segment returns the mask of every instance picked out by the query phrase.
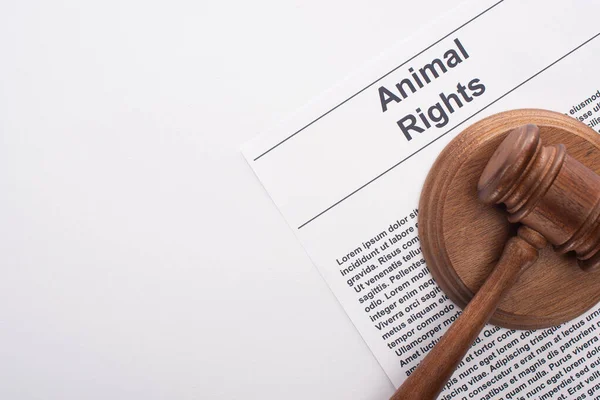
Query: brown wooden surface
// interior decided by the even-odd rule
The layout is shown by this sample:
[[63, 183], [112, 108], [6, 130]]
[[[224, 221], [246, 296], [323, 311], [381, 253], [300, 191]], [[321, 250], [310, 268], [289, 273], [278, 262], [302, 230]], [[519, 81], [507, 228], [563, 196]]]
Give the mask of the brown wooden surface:
[[[419, 208], [419, 235], [427, 264], [436, 281], [453, 301], [464, 308], [488, 277], [501, 254], [502, 249], [510, 236], [514, 236], [514, 225], [509, 224], [506, 209], [483, 204], [477, 197], [477, 183], [488, 161], [508, 132], [520, 126], [531, 123], [539, 127], [541, 137], [545, 145], [564, 144], [568, 153], [584, 165], [600, 174], [600, 138], [594, 130], [562, 114], [539, 110], [516, 110], [494, 115], [479, 122], [466, 129], [446, 147], [435, 163], [424, 185]], [[586, 311], [600, 300], [600, 270], [584, 271], [578, 267], [574, 255], [560, 255], [549, 246], [541, 250], [538, 262], [526, 271], [503, 299], [491, 319], [491, 323], [510, 328], [533, 329], [556, 325], [571, 319]]]
[[512, 131], [497, 149], [485, 168], [478, 183], [478, 198], [487, 204], [505, 204], [509, 222], [524, 224], [542, 234], [560, 254], [574, 252], [581, 267], [587, 269], [599, 267], [600, 239], [600, 176], [579, 162], [568, 154], [564, 145], [546, 145], [541, 138], [538, 127], [534, 125], [526, 125]]
[[519, 230], [519, 236], [510, 238], [505, 247], [500, 260], [480, 290], [467, 306], [461, 315], [451, 326], [436, 345], [421, 362], [418, 367], [408, 378], [393, 396], [391, 400], [430, 400], [435, 399], [489, 319], [494, 312], [500, 300], [510, 289], [521, 273], [534, 263], [538, 256], [538, 250], [546, 245], [546, 241], [541, 235], [523, 225]]

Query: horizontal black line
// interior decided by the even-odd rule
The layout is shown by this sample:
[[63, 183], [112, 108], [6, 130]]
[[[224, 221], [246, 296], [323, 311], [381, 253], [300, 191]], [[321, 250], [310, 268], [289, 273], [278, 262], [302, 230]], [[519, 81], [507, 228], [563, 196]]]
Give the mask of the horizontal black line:
[[347, 199], [366, 187], [415, 155], [452, 131], [475, 116], [511, 93], [559, 62], [600, 35], [600, 32], [556, 60], [541, 70], [491, 102], [453, 127], [419, 149], [378, 175], [363, 185], [310, 219], [297, 228], [300, 229], [324, 214]]
[[395, 71], [445, 39], [493, 8], [505, 0], [501, 0], [496, 3], [449, 33], [429, 46], [413, 56], [404, 62], [382, 76], [369, 84], [345, 100], [326, 112], [309, 123], [270, 148], [252, 160], [256, 161], [279, 146], [307, 128], [327, 115], [352, 99]]

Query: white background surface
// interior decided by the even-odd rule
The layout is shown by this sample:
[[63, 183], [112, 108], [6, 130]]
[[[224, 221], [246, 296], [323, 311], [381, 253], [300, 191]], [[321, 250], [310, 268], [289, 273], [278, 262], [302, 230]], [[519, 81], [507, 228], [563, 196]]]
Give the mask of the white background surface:
[[179, 1], [4, 1], [0, 8], [0, 399], [383, 399], [392, 394], [393, 387], [239, 153], [240, 145], [291, 113], [372, 58], [457, 4], [440, 0], [416, 2], [300, 1], [207, 2]]

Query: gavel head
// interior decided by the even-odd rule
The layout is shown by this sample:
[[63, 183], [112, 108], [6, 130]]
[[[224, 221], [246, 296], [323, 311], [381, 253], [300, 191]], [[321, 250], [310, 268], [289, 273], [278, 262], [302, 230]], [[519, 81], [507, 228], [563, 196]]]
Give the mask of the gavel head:
[[519, 222], [540, 233], [552, 244], [560, 254], [575, 251], [580, 267], [587, 270], [600, 267], [600, 176], [568, 155], [563, 145], [543, 146], [537, 125], [526, 125], [511, 131], [492, 156], [479, 179], [478, 186], [478, 194], [481, 201], [488, 204], [505, 203], [509, 215], [508, 220], [515, 223]]

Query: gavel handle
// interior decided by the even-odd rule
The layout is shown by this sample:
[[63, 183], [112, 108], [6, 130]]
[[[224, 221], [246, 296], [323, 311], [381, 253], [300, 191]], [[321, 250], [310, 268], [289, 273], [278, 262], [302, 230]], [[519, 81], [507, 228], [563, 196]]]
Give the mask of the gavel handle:
[[465, 308], [460, 316], [451, 326], [435, 346], [391, 398], [391, 400], [427, 400], [436, 398], [483, 328], [497, 308], [503, 296], [512, 286], [518, 278], [520, 273], [536, 261], [538, 257], [538, 250], [546, 246], [546, 240], [537, 232], [525, 226], [521, 226], [518, 231], [518, 235], [509, 239], [504, 248], [501, 258], [481, 288]]

